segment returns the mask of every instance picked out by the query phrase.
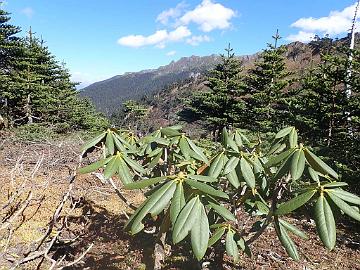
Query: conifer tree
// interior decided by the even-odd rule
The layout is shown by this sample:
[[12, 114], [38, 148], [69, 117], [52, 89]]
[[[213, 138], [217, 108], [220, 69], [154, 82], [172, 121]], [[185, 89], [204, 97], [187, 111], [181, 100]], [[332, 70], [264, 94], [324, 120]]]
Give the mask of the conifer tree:
[[9, 24], [10, 17], [8, 13], [0, 8], [0, 128], [3, 128], [9, 121], [11, 125], [31, 124], [34, 122], [46, 123], [51, 127], [61, 124], [62, 129], [100, 129], [108, 126], [108, 122], [101, 114], [97, 113], [95, 107], [87, 100], [80, 98], [76, 89], [76, 83], [71, 82], [71, 77], [69, 71], [65, 68], [64, 64], [60, 64], [45, 45], [44, 41], [36, 38], [31, 29], [25, 38], [16, 37], [16, 34], [20, 33], [20, 28]]
[[264, 50], [260, 57], [260, 60], [255, 63], [255, 67], [249, 70], [248, 74], [245, 79], [245, 91], [247, 95], [246, 100], [246, 116], [244, 123], [244, 127], [253, 130], [263, 132], [275, 131], [282, 123], [287, 114], [284, 89], [289, 86], [291, 82], [288, 78], [291, 73], [286, 70], [285, 61], [283, 56], [286, 51], [285, 45], [278, 47], [277, 44], [280, 38], [278, 31], [274, 37], [274, 44], [268, 44], [268, 48]]
[[8, 119], [9, 115], [9, 105], [8, 105], [10, 73], [13, 68], [14, 57], [19, 49], [20, 43], [20, 39], [15, 35], [20, 32], [20, 28], [13, 25], [9, 24], [10, 19], [10, 14], [1, 8], [1, 1], [0, 3], [0, 126], [7, 126]]
[[28, 37], [23, 39], [21, 51], [11, 73], [10, 91], [11, 95], [8, 101], [12, 104], [13, 114], [17, 117], [13, 121], [18, 124], [25, 122], [29, 124], [33, 123], [35, 119], [39, 121], [46, 121], [48, 113], [48, 105], [52, 102], [54, 97], [51, 94], [53, 90], [50, 83], [55, 73], [56, 65], [56, 61], [47, 48], [43, 46], [43, 42], [34, 37], [31, 28]]
[[214, 139], [217, 139], [219, 131], [225, 127], [231, 125], [235, 125], [240, 122], [241, 112], [244, 107], [240, 97], [242, 93], [242, 83], [240, 74], [242, 71], [242, 63], [238, 60], [229, 44], [228, 48], [225, 49], [226, 53], [221, 55], [221, 62], [211, 71], [209, 77], [208, 75], [206, 86], [210, 89], [206, 91], [196, 93], [187, 101], [188, 109], [194, 116], [200, 118], [205, 123], [209, 124], [212, 130]]
[[[303, 79], [300, 89], [292, 93], [296, 98], [293, 99], [290, 107], [292, 114], [292, 122], [303, 134], [304, 138], [311, 142], [313, 146], [318, 147], [320, 153], [325, 154], [338, 162], [338, 166], [343, 169], [343, 174], [348, 181], [359, 176], [358, 172], [360, 156], [358, 150], [360, 147], [360, 75], [360, 51], [356, 49], [352, 51], [353, 56], [352, 63], [352, 73], [351, 77], [348, 76], [347, 69], [349, 64], [348, 55], [350, 49], [343, 45], [337, 46], [334, 45], [326, 51], [328, 52], [321, 55], [321, 63], [317, 66], [309, 71]], [[346, 94], [346, 86], [351, 87], [352, 91], [351, 97]], [[360, 184], [353, 186], [360, 191]]]

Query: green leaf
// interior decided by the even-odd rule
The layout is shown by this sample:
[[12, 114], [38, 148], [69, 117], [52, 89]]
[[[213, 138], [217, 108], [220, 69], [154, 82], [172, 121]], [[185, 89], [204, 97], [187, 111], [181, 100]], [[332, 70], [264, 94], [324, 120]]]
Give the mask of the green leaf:
[[227, 145], [231, 147], [230, 148], [236, 152], [240, 151], [239, 150], [237, 145], [233, 139], [232, 140], [232, 136], [229, 135], [227, 139]]
[[[175, 181], [171, 181], [166, 183], [153, 193], [146, 201], [146, 202], [142, 208], [133, 219], [131, 229], [132, 232], [135, 233], [135, 230], [139, 224], [140, 223], [141, 223], [143, 219], [149, 212], [152, 208], [158, 204], [159, 204], [163, 205], [164, 200], [168, 198], [169, 193], [174, 192], [175, 190]], [[152, 210], [154, 213], [154, 210], [159, 210], [160, 207], [156, 207], [158, 208]]]
[[250, 140], [243, 134], [240, 132], [239, 133], [239, 134], [242, 140], [245, 145], [249, 145], [250, 144]]
[[119, 159], [118, 156], [112, 156], [107, 165], [105, 168], [104, 173], [104, 178], [107, 179], [108, 179], [114, 175], [118, 167], [118, 163]]
[[330, 198], [335, 204], [338, 207], [347, 215], [354, 219], [358, 221], [360, 221], [360, 213], [357, 211], [351, 206], [344, 201], [329, 190], [327, 190], [327, 193]]
[[293, 154], [291, 166], [291, 173], [293, 180], [297, 180], [298, 179], [302, 176], [305, 166], [305, 157], [304, 153], [301, 149], [299, 150], [298, 150]]
[[269, 160], [264, 166], [268, 168], [273, 166], [276, 165], [281, 162], [287, 158], [296, 151], [294, 150], [296, 149], [288, 149], [287, 151], [283, 152], [280, 154], [276, 156], [269, 159]]
[[157, 177], [148, 179], [146, 179], [128, 184], [125, 185], [125, 189], [131, 189], [129, 190], [136, 189], [142, 189], [149, 186], [156, 184], [162, 181], [167, 179], [166, 175], [161, 177]]
[[[272, 146], [269, 151], [268, 154], [269, 155], [275, 154], [280, 152], [284, 150], [286, 148], [286, 144], [282, 143], [278, 143], [280, 142], [276, 143], [273, 145]], [[293, 148], [292, 150], [294, 150]]]
[[178, 145], [181, 138], [181, 136], [174, 136], [176, 137], [172, 137], [170, 141], [170, 145]]
[[190, 147], [185, 137], [181, 137], [179, 141], [179, 146], [182, 154], [184, 155], [185, 159], [190, 159], [190, 155], [191, 151]]
[[310, 190], [298, 196], [297, 196], [290, 200], [280, 205], [275, 212], [276, 215], [282, 215], [287, 214], [291, 212], [300, 207], [310, 200], [316, 192], [316, 190]]
[[130, 171], [129, 168], [122, 158], [119, 159], [117, 170], [118, 168], [118, 174], [120, 179], [124, 185], [126, 185], [132, 183], [132, 180], [133, 176]]
[[229, 181], [236, 189], [240, 186], [240, 182], [239, 181], [238, 176], [235, 170], [232, 171], [226, 175], [226, 176]]
[[244, 239], [245, 238], [240, 238], [237, 242], [238, 245], [243, 252], [250, 258], [252, 257], [252, 253], [249, 246]]
[[277, 222], [275, 222], [275, 226], [278, 237], [281, 243], [284, 247], [287, 253], [290, 257], [296, 261], [297, 261], [300, 259], [298, 254], [297, 249], [294, 243], [287, 233], [285, 228], [280, 224]]
[[106, 137], [106, 141], [105, 144], [107, 152], [109, 155], [113, 155], [115, 150], [114, 146], [114, 142], [112, 134], [114, 133], [112, 132], [108, 132]]
[[306, 159], [312, 168], [317, 171], [323, 174], [327, 175], [327, 174], [335, 178], [336, 179], [338, 179], [338, 175], [335, 171], [319, 158], [314, 154], [306, 148], [305, 147], [304, 151], [306, 158]]
[[308, 167], [309, 174], [312, 179], [318, 183], [320, 182], [319, 175], [315, 170], [310, 167]]
[[227, 209], [224, 206], [215, 204], [211, 202], [209, 202], [209, 204], [211, 207], [212, 208], [226, 220], [235, 221], [236, 219], [234, 215]]
[[160, 150], [156, 157], [155, 156], [147, 166], [148, 169], [152, 169], [153, 168], [158, 164], [161, 157], [163, 153], [163, 150], [162, 149], [158, 149]]
[[224, 147], [228, 146], [227, 145], [227, 142], [229, 135], [227, 130], [226, 127], [223, 127], [221, 135], [221, 142]]
[[180, 136], [182, 134], [176, 129], [171, 128], [173, 127], [168, 127], [164, 128], [161, 128], [160, 130], [162, 134], [168, 137]]
[[294, 128], [295, 127], [287, 127], [281, 130], [275, 135], [275, 139], [283, 138], [284, 137], [290, 133]]
[[253, 163], [252, 163], [254, 168], [254, 172], [255, 174], [259, 174], [260, 172], [264, 171], [264, 168], [261, 161], [258, 156], [255, 156], [254, 159]]
[[225, 162], [224, 158], [224, 154], [222, 153], [220, 153], [214, 160], [211, 164], [209, 171], [209, 175], [215, 178], [217, 178], [220, 174], [224, 166]]
[[161, 148], [157, 148], [153, 150], [154, 151], [149, 152], [147, 156], [150, 158], [158, 155], [158, 154], [163, 152], [163, 149]]
[[209, 176], [199, 175], [187, 175], [188, 178], [198, 181], [207, 182], [216, 182], [217, 180], [217, 178]]
[[188, 234], [192, 228], [200, 213], [199, 209], [200, 207], [199, 197], [194, 197], [187, 203], [181, 211], [177, 218], [173, 228], [172, 237], [174, 244], [175, 244], [183, 240]]
[[334, 217], [330, 206], [325, 197], [321, 194], [317, 201], [315, 205], [315, 216], [314, 216], [317, 229], [320, 238], [326, 247], [330, 250], [334, 248], [336, 241], [336, 227]]
[[353, 204], [360, 205], [360, 197], [359, 197], [356, 195], [349, 192], [343, 190], [339, 188], [335, 188], [337, 189], [332, 189], [328, 191], [333, 193], [341, 199], [348, 202]]
[[200, 148], [195, 145], [190, 139], [186, 138], [188, 142], [188, 143], [193, 151], [199, 156], [201, 157], [201, 160], [207, 164], [209, 164], [209, 161], [208, 160]]
[[295, 226], [283, 220], [279, 219], [279, 223], [289, 231], [303, 239], [307, 240], [308, 238], [308, 236], [302, 231]]
[[209, 247], [213, 245], [219, 240], [220, 240], [223, 235], [224, 234], [226, 229], [224, 228], [226, 227], [219, 227], [214, 233], [212, 237], [209, 239], [208, 246]]
[[192, 187], [197, 189], [205, 193], [210, 195], [227, 199], [229, 198], [227, 194], [219, 190], [217, 190], [210, 186], [206, 184], [189, 179], [186, 179], [185, 182], [186, 183]]
[[323, 187], [328, 188], [340, 187], [344, 186], [348, 186], [349, 185], [345, 182], [330, 182], [332, 183], [327, 183], [323, 185]]
[[177, 218], [180, 212], [185, 205], [185, 201], [183, 185], [182, 183], [177, 183], [176, 189], [171, 203], [170, 210], [170, 218], [173, 225], [174, 225]]
[[113, 157], [108, 157], [108, 158], [100, 160], [87, 166], [80, 168], [78, 171], [79, 174], [84, 174], [89, 173], [95, 171], [100, 168], [107, 164]]
[[182, 125], [175, 125], [167, 127], [170, 128], [174, 130], [180, 131], [183, 127]]
[[297, 132], [295, 128], [293, 128], [290, 133], [289, 138], [289, 144], [290, 148], [295, 148], [298, 144], [298, 136]]
[[119, 140], [121, 144], [125, 146], [129, 149], [133, 148], [133, 146], [132, 146], [123, 138], [116, 132], [114, 132], [112, 133], [115, 138]]
[[163, 145], [168, 146], [170, 143], [171, 142], [167, 139], [159, 137], [160, 138], [153, 138], [153, 142], [155, 142], [161, 145]]
[[226, 164], [224, 170], [224, 172], [223, 172], [225, 175], [231, 172], [232, 171], [234, 171], [240, 160], [238, 157], [231, 157]]
[[161, 211], [167, 207], [170, 201], [171, 200], [176, 189], [176, 183], [175, 181], [171, 181], [171, 183], [166, 191], [153, 206], [149, 211], [149, 213], [153, 216], [155, 216], [161, 213]]
[[145, 174], [146, 172], [146, 170], [139, 164], [135, 161], [125, 155], [124, 154], [123, 158], [126, 163], [134, 170], [142, 174]]
[[224, 227], [222, 226], [227, 225], [223, 223], [221, 224], [214, 224], [210, 225], [210, 229], [215, 229], [220, 227]]
[[230, 229], [227, 233], [226, 238], [226, 242], [225, 246], [226, 248], [226, 252], [229, 256], [233, 257], [235, 263], [239, 261], [239, 252], [237, 244], [235, 240], [234, 239], [234, 232], [231, 230]]
[[191, 243], [194, 254], [198, 261], [202, 259], [206, 252], [208, 245], [210, 232], [208, 219], [203, 203], [202, 205], [199, 200], [200, 207], [199, 205], [199, 212], [197, 220], [194, 223], [191, 230]]
[[243, 156], [240, 161], [241, 172], [247, 184], [250, 188], [255, 188], [255, 176], [254, 174], [251, 166]]
[[255, 203], [259, 211], [263, 214], [267, 214], [269, 213], [269, 209], [268, 204], [267, 206], [264, 202], [260, 201], [256, 201]]
[[124, 226], [125, 229], [131, 228], [131, 227], [133, 224], [134, 220], [146, 203], [147, 203], [148, 199], [144, 201], [135, 211], [127, 221]]
[[281, 165], [278, 169], [273, 178], [276, 180], [279, 179], [285, 175], [288, 174], [291, 169], [292, 160], [292, 156], [294, 155], [290, 155]]
[[102, 133], [91, 140], [85, 144], [81, 147], [81, 152], [84, 152], [90, 148], [95, 146], [104, 139], [107, 133], [108, 132], [104, 132]]
[[126, 148], [124, 146], [115, 135], [113, 138], [115, 145], [118, 150], [118, 151], [122, 152], [126, 152]]
[[236, 143], [239, 147], [243, 147], [244, 146], [243, 143], [242, 139], [238, 132], [236, 130], [234, 138]]

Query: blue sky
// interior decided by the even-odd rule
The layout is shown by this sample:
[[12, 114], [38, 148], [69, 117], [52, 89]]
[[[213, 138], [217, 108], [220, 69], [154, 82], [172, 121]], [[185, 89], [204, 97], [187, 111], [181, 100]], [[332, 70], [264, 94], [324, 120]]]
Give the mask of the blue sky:
[[278, 0], [269, 1], [263, 0], [145, 0], [106, 0], [102, 1], [88, 0], [6, 0], [3, 8], [12, 13], [12, 23], [21, 27], [25, 32], [31, 26], [38, 36], [42, 36], [50, 50], [61, 61], [65, 61], [73, 76], [74, 80], [83, 82], [82, 86], [126, 72], [155, 68], [185, 56], [219, 54], [229, 41], [239, 55], [254, 53], [264, 48], [278, 28], [282, 37], [282, 42], [287, 43], [294, 40], [307, 41], [315, 34], [337, 36], [344, 36], [350, 27], [355, 8], [355, 0], [304, 0], [300, 1]]

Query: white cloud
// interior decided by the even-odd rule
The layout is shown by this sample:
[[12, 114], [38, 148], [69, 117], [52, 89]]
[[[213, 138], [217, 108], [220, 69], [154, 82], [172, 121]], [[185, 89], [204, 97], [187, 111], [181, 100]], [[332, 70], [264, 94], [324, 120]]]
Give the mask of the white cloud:
[[200, 35], [198, 36], [191, 36], [190, 38], [186, 39], [186, 43], [192, 45], [192, 46], [196, 46], [203, 42], [209, 42], [211, 38], [206, 35]]
[[31, 18], [32, 18], [35, 12], [34, 11], [31, 7], [27, 7], [23, 9], [20, 11], [20, 13], [25, 15], [26, 17]]
[[157, 17], [156, 22], [159, 22], [165, 25], [168, 24], [170, 18], [171, 19], [175, 19], [179, 17], [183, 14], [183, 12], [187, 5], [183, 2], [178, 3], [175, 8], [171, 8], [160, 13]]
[[170, 51], [165, 54], [168, 56], [172, 56], [176, 54], [176, 51], [172, 50], [174, 51]]
[[324, 17], [316, 18], [311, 17], [305, 18], [301, 18], [293, 23], [291, 26], [300, 29], [299, 33], [295, 35], [291, 35], [286, 39], [293, 40], [297, 36], [300, 38], [304, 38], [310, 34], [317, 33], [325, 35], [327, 34], [331, 36], [337, 35], [345, 33], [349, 31], [351, 27], [354, 14], [355, 13], [356, 3], [348, 7], [347, 7], [340, 11], [331, 11], [328, 16]]
[[229, 8], [227, 8], [220, 4], [212, 2], [212, 0], [203, 0], [201, 4], [194, 9], [185, 13], [179, 20], [179, 24], [187, 25], [192, 22], [198, 24], [200, 29], [205, 32], [209, 32], [216, 29], [228, 29], [231, 25], [230, 21], [235, 15], [235, 11]]
[[183, 1], [178, 4], [174, 7], [163, 11], [157, 16], [156, 21], [168, 26], [171, 21], [170, 27], [174, 27], [174, 30], [164, 29], [158, 30], [154, 33], [148, 36], [142, 35], [135, 35], [133, 34], [119, 38], [117, 43], [123, 46], [137, 48], [147, 46], [154, 46], [158, 48], [165, 48], [167, 43], [172, 42], [178, 42], [182, 41], [191, 45], [196, 46], [203, 42], [210, 42], [210, 36], [204, 35], [192, 36], [189, 25], [193, 24], [198, 25], [199, 29], [204, 32], [210, 32], [217, 29], [226, 29], [231, 27], [231, 19], [236, 16], [236, 12], [233, 10], [220, 4], [215, 2], [215, 0], [202, 0], [202, 2], [191, 10], [186, 11], [187, 4]]
[[189, 29], [185, 26], [180, 26], [173, 31], [169, 33], [169, 40], [172, 41], [178, 41], [182, 39], [191, 35], [191, 33]]
[[306, 43], [311, 41], [315, 37], [315, 33], [300, 31], [296, 34], [293, 34], [288, 36], [286, 39], [290, 41], [298, 41]]
[[160, 48], [164, 48], [166, 43], [171, 42], [176, 42], [180, 41], [185, 38], [191, 36], [191, 31], [185, 26], [179, 26], [174, 30], [169, 32], [166, 30], [158, 30], [153, 34], [148, 36], [138, 35], [131, 35], [122, 37], [118, 40], [118, 44], [129, 47], [135, 47], [133, 48], [141, 47], [149, 45], [154, 45]]

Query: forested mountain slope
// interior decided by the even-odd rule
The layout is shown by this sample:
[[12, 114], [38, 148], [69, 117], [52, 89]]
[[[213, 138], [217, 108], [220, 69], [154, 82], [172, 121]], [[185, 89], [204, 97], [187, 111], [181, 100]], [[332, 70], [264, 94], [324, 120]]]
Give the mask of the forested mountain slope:
[[[118, 109], [124, 101], [131, 99], [137, 100], [146, 95], [151, 95], [155, 92], [162, 90], [166, 86], [170, 85], [177, 82], [181, 82], [187, 79], [196, 77], [200, 74], [202, 74], [214, 67], [219, 62], [219, 55], [212, 55], [201, 57], [197, 56], [185, 57], [177, 61], [153, 70], [146, 70], [138, 72], [126, 73], [123, 75], [119, 75], [103, 81], [95, 83], [81, 90], [81, 95], [89, 97], [100, 111], [110, 114]], [[256, 59], [256, 55], [240, 56], [240, 58], [246, 63], [251, 63]]]

